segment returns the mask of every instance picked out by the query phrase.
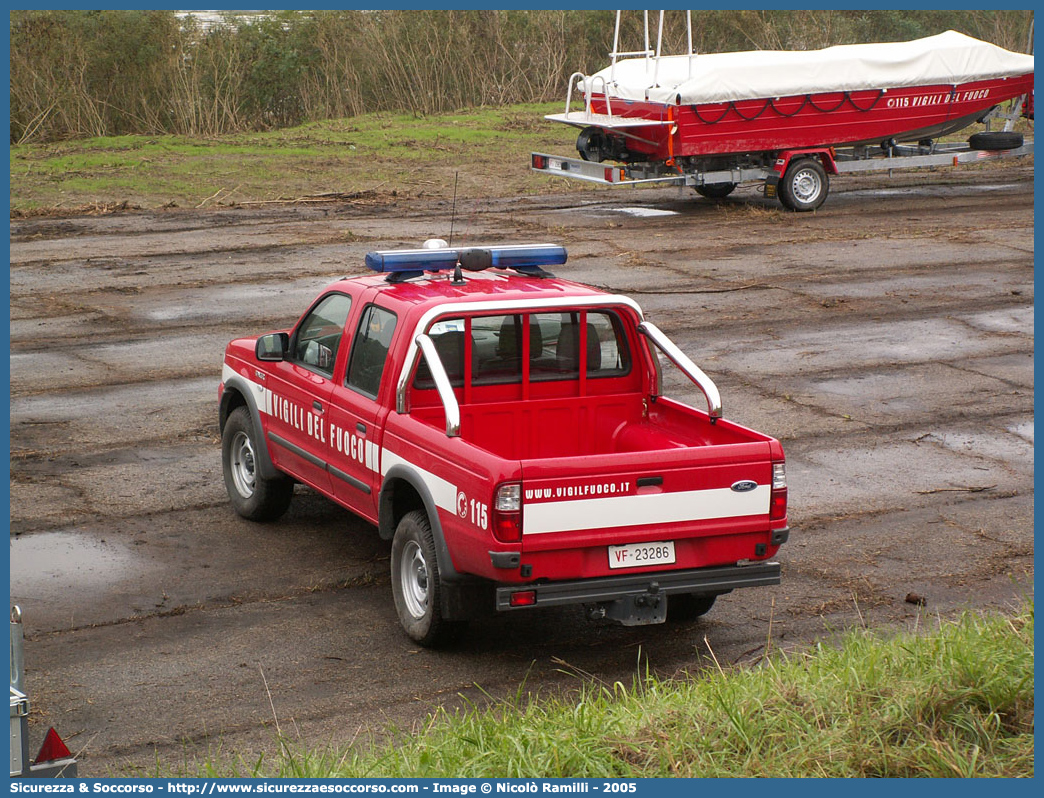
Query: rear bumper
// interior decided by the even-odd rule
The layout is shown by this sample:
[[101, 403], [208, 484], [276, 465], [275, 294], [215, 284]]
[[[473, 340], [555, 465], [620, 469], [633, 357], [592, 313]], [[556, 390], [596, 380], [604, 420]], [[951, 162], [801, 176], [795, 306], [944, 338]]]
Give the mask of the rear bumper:
[[[664, 571], [582, 580], [533, 584], [522, 584], [496, 588], [496, 607], [498, 611], [579, 604], [591, 604], [650, 594], [684, 594], [688, 593], [717, 594], [740, 588], [775, 585], [781, 582], [781, 568], [779, 562], [754, 562], [748, 565], [705, 568], [682, 571]], [[535, 593], [535, 599], [523, 606], [511, 606], [511, 594], [529, 591]]]

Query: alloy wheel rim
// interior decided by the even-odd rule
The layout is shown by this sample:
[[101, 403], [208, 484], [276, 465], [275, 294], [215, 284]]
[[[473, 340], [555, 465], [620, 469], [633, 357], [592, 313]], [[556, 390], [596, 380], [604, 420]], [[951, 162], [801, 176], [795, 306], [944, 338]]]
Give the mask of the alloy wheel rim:
[[247, 434], [243, 431], [236, 433], [231, 446], [231, 471], [236, 490], [243, 498], [248, 499], [252, 497], [256, 488], [255, 456], [251, 440]]
[[419, 619], [425, 615], [428, 604], [429, 590], [429, 578], [427, 562], [423, 552], [418, 544], [414, 541], [408, 541], [404, 547], [400, 567], [400, 583], [406, 607], [412, 617]]
[[804, 169], [797, 173], [794, 182], [794, 193], [797, 199], [803, 203], [807, 203], [813, 201], [819, 195], [821, 188], [821, 183], [819, 177], [815, 171], [811, 169]]

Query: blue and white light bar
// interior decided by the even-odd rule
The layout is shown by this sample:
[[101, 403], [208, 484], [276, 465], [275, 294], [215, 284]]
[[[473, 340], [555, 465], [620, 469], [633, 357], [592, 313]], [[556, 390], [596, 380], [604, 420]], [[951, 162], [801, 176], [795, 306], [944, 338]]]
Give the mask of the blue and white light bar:
[[511, 269], [522, 272], [537, 271], [546, 266], [556, 266], [566, 264], [567, 250], [560, 245], [538, 244], [534, 245], [506, 245], [483, 247], [449, 248], [448, 247], [401, 250], [375, 251], [366, 254], [365, 261], [368, 268], [378, 273], [410, 273], [433, 272], [453, 269], [459, 264], [463, 270], [476, 271], [489, 268]]

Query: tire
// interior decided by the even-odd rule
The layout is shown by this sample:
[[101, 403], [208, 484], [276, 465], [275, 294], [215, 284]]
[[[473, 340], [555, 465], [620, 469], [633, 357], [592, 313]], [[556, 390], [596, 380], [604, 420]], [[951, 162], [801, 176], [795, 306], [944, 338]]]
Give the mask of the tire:
[[391, 553], [391, 578], [394, 603], [402, 628], [413, 641], [425, 647], [437, 647], [450, 641], [463, 625], [459, 622], [448, 622], [443, 617], [441, 607], [441, 595], [443, 588], [437, 562], [433, 533], [426, 513], [422, 509], [407, 513], [400, 521], [394, 535]]
[[594, 127], [587, 127], [582, 130], [577, 139], [576, 148], [581, 158], [586, 161], [599, 163], [606, 159], [606, 145], [604, 132]]
[[667, 615], [670, 621], [687, 621], [694, 620], [708, 613], [714, 605], [717, 595], [693, 594], [675, 594], [668, 597]]
[[803, 158], [790, 163], [779, 186], [779, 198], [784, 207], [799, 212], [813, 211], [820, 207], [826, 199], [829, 189], [829, 181], [825, 170], [818, 158]]
[[709, 199], [721, 199], [726, 197], [733, 192], [736, 187], [736, 183], [726, 182], [722, 183], [708, 184], [696, 186], [693, 189], [700, 195]]
[[972, 149], [994, 151], [1016, 149], [1023, 145], [1024, 138], [1022, 133], [1010, 131], [992, 131], [973, 134], [969, 139], [969, 145]]
[[276, 520], [286, 512], [292, 499], [293, 482], [290, 478], [267, 479], [261, 476], [257, 467], [258, 436], [247, 408], [242, 406], [235, 409], [228, 417], [222, 435], [222, 454], [224, 481], [231, 502], [236, 512], [246, 519], [259, 522]]

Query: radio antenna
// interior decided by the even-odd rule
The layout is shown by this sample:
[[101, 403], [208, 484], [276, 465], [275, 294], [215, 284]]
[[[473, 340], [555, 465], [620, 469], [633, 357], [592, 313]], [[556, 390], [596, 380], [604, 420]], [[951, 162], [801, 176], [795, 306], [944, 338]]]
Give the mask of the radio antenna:
[[455, 218], [455, 210], [457, 190], [457, 184], [459, 176], [459, 172], [455, 172], [455, 176], [451, 212], [451, 222], [448, 245], [451, 249], [453, 245], [453, 230]]

